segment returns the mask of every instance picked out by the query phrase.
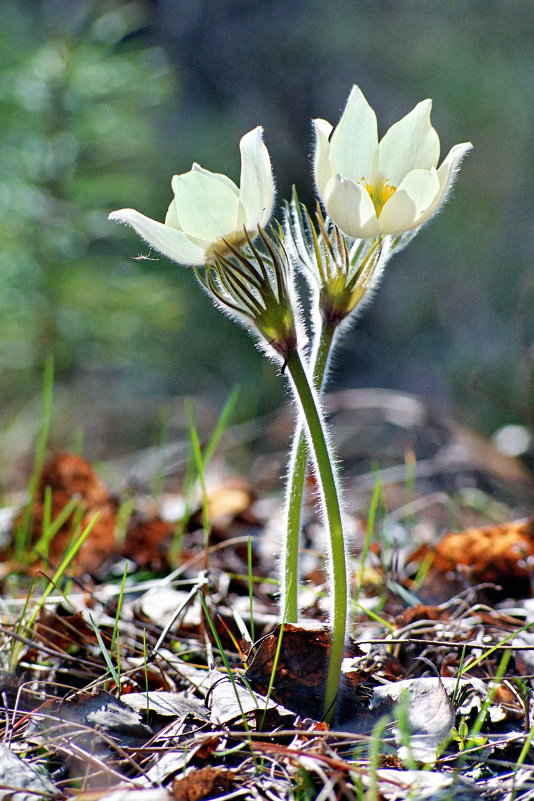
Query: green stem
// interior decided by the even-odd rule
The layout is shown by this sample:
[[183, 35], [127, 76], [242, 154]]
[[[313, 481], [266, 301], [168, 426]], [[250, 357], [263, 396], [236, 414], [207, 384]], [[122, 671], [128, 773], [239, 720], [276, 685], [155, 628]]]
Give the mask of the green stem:
[[326, 523], [330, 538], [329, 578], [332, 606], [331, 614], [332, 634], [330, 653], [326, 682], [324, 708], [325, 719], [331, 722], [335, 709], [335, 702], [340, 680], [341, 666], [344, 653], [347, 620], [348, 598], [346, 556], [340, 504], [340, 494], [325, 433], [324, 423], [316, 401], [316, 397], [303, 365], [299, 352], [295, 349], [287, 357], [286, 366], [291, 379], [295, 396], [298, 401], [307, 430], [309, 451], [312, 456]]
[[[281, 559], [282, 570], [281, 581], [282, 616], [284, 622], [298, 623], [299, 552], [301, 524], [301, 514], [308, 460], [308, 451], [302, 418], [299, 416], [293, 437], [288, 472], [286, 506], [286, 531]], [[334, 337], [337, 326], [322, 322], [320, 330], [315, 337], [315, 345], [310, 362], [315, 390], [320, 394], [323, 384]]]

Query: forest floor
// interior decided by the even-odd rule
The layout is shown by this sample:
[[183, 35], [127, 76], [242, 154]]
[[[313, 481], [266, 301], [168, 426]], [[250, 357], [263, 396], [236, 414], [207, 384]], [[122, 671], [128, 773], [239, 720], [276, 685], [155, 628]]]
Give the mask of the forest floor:
[[[294, 799], [305, 800], [460, 799], [534, 800], [534, 501], [534, 478], [525, 466], [498, 453], [490, 442], [432, 416], [418, 399], [396, 393], [362, 391], [335, 395], [330, 400], [333, 428], [344, 466], [352, 591], [352, 620], [334, 722], [328, 726], [321, 717], [328, 644], [324, 533], [309, 504], [304, 513], [300, 623], [280, 625], [278, 606], [278, 563], [283, 503], [279, 479], [286, 467], [277, 443], [287, 441], [292, 422], [283, 416], [269, 422], [264, 438], [270, 445], [254, 454], [245, 473], [230, 469], [239, 431], [189, 432], [191, 458], [185, 468], [175, 471], [173, 447], [137, 457], [113, 492], [87, 461], [72, 453], [55, 454], [33, 471], [25, 504], [19, 497], [3, 510], [0, 618], [0, 799], [77, 799], [81, 801], [199, 801], [203, 799]], [[158, 481], [152, 472], [154, 454], [160, 460]]]

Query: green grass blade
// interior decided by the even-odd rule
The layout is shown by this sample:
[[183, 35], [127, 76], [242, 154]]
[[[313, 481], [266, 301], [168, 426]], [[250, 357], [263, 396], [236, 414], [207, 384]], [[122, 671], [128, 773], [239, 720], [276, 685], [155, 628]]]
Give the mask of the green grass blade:
[[102, 636], [92, 615], [89, 613], [89, 619], [92, 626], [100, 648], [103, 657], [107, 667], [118, 689], [120, 686], [120, 677], [114, 665], [109, 652], [104, 643]]
[[253, 582], [252, 559], [252, 539], [249, 537], [247, 541], [247, 567], [248, 573], [247, 577], [248, 583], [249, 605], [250, 623], [250, 632], [251, 642], [254, 643], [255, 639], [254, 611], [253, 606]]
[[219, 416], [213, 431], [203, 451], [203, 458], [205, 468], [211, 461], [223, 435], [228, 426], [236, 405], [240, 392], [240, 387], [236, 385], [231, 392]]
[[38, 556], [47, 557], [50, 543], [53, 538], [76, 509], [79, 504], [79, 498], [71, 498], [61, 510], [55, 519], [51, 521], [50, 517], [52, 492], [50, 487], [46, 487], [43, 517], [43, 528], [42, 533], [38, 540], [32, 548], [32, 553]]
[[230, 665], [223, 646], [217, 631], [210, 614], [204, 593], [200, 593], [200, 597], [203, 611], [214, 639], [230, 682], [231, 682], [241, 714], [244, 727], [246, 732], [250, 732], [248, 720], [242, 706], [238, 688], [233, 671]]
[[534, 621], [527, 624], [508, 635], [493, 646], [489, 648], [480, 656], [467, 663], [462, 669], [461, 675], [469, 671], [474, 667], [508, 642], [523, 632], [526, 631], [534, 626]]
[[377, 513], [382, 494], [382, 488], [380, 476], [377, 472], [369, 511], [365, 537], [362, 551], [360, 559], [360, 570], [353, 602], [358, 607], [359, 598], [364, 578], [365, 564], [369, 553], [371, 541], [375, 529]]
[[25, 560], [31, 532], [33, 506], [37, 494], [40, 478], [45, 461], [52, 416], [54, 383], [54, 365], [53, 358], [49, 357], [45, 364], [43, 383], [43, 390], [41, 414], [41, 420], [38, 434], [32, 471], [28, 485], [28, 496], [20, 525], [15, 533], [15, 560], [21, 563]]
[[36, 605], [28, 622], [25, 626], [26, 632], [30, 629], [34, 622], [40, 610], [44, 605], [48, 597], [52, 591], [60, 582], [65, 572], [89, 535], [97, 520], [100, 515], [96, 514], [86, 527], [69, 547], [64, 557], [47, 587], [45, 589], [42, 595], [38, 600]]

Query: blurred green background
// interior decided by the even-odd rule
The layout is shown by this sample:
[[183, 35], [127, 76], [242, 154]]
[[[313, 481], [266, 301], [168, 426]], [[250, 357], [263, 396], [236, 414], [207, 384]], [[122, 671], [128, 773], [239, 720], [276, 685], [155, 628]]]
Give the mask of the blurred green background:
[[389, 266], [377, 299], [343, 342], [332, 387], [386, 386], [424, 395], [463, 422], [488, 435], [506, 423], [533, 424], [533, 292], [531, 211], [533, 147], [532, 126], [534, 9], [530, 0], [334, 0], [133, 0], [3, 0], [0, 21], [0, 237], [1, 401], [4, 456], [22, 450], [35, 431], [44, 360], [53, 352], [56, 366], [56, 410], [59, 445], [67, 448], [72, 431], [86, 427], [85, 453], [102, 458], [152, 443], [184, 394], [222, 401], [236, 382], [243, 385], [237, 415], [242, 421], [277, 407], [285, 398], [283, 383], [244, 332], [215, 311], [188, 271], [153, 255], [131, 230], [107, 222], [108, 211], [129, 206], [162, 220], [171, 197], [170, 175], [188, 170], [193, 161], [239, 180], [239, 136], [259, 124], [263, 125], [282, 201], [295, 183], [303, 200], [314, 203], [311, 175], [311, 117], [321, 116], [336, 123], [352, 84], [358, 83], [377, 112], [381, 134], [425, 96], [434, 98], [433, 120], [445, 154], [454, 143], [470, 140], [474, 143], [447, 207]]

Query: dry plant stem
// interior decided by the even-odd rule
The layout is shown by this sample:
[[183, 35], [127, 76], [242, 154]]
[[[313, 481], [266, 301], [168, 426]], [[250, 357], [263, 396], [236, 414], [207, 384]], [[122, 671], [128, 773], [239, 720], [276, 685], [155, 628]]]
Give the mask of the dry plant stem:
[[[290, 461], [288, 467], [285, 538], [281, 557], [282, 573], [281, 577], [282, 619], [286, 622], [297, 623], [299, 614], [298, 604], [299, 566], [299, 554], [302, 506], [308, 461], [308, 451], [302, 418], [299, 414], [292, 442]], [[337, 325], [321, 320], [321, 328], [315, 339], [316, 344], [310, 360], [310, 367], [316, 392], [320, 394], [324, 381]]]
[[299, 354], [296, 349], [291, 351], [286, 360], [286, 365], [307, 432], [309, 452], [312, 458], [321, 499], [325, 521], [330, 538], [329, 577], [330, 590], [332, 594], [331, 625], [332, 629], [330, 655], [327, 673], [324, 704], [324, 717], [329, 723], [333, 719], [336, 697], [340, 681], [341, 667], [344, 652], [347, 620], [348, 596], [346, 556], [340, 502], [340, 493], [326, 436], [323, 420], [317, 404], [316, 397]]

